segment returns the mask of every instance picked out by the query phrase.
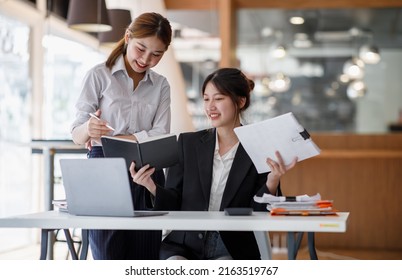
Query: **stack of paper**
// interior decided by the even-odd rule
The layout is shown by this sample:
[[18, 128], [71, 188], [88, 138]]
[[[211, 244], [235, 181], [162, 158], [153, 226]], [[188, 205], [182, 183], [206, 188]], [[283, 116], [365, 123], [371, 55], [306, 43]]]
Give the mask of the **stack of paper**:
[[68, 212], [67, 205], [67, 201], [64, 199], [60, 199], [62, 200], [53, 200], [52, 203], [54, 206], [56, 211], [57, 210], [63, 212]]
[[320, 194], [318, 193], [313, 196], [303, 195], [292, 197], [287, 197], [281, 196], [279, 197], [265, 194], [263, 197], [254, 197], [254, 200], [259, 203], [267, 203], [267, 208], [271, 213], [271, 215], [306, 215], [304, 216], [313, 215], [334, 215], [337, 211], [333, 207], [333, 200], [322, 200]]

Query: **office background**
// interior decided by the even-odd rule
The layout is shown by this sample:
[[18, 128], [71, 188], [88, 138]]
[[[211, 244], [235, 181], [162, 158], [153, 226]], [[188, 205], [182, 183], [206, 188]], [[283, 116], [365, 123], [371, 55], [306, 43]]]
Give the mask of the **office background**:
[[[402, 166], [402, 136], [390, 129], [398, 130], [402, 121], [402, 81], [400, 77], [402, 65], [402, 4], [397, 1], [303, 1], [287, 1], [281, 4], [276, 1], [168, 1], [141, 1], [107, 1], [108, 8], [130, 9], [132, 18], [144, 11], [156, 11], [165, 14], [172, 23], [175, 35], [171, 47], [156, 70], [167, 76], [172, 86], [173, 131], [178, 132], [208, 127], [203, 111], [199, 90], [204, 77], [218, 67], [230, 66], [241, 67], [258, 85], [253, 93], [253, 104], [243, 122], [252, 122], [293, 111], [323, 150], [323, 156], [302, 163], [282, 181], [290, 195], [320, 192], [325, 198], [334, 199], [340, 210], [351, 212], [350, 225], [345, 235], [317, 236], [317, 246], [402, 251], [402, 244], [398, 237], [402, 232], [402, 226], [398, 219], [402, 211], [397, 199], [401, 193], [398, 187]], [[69, 130], [82, 77], [88, 68], [105, 59], [110, 50], [110, 46], [102, 45], [96, 35], [70, 29], [66, 22], [68, 1], [58, 0], [48, 1], [2, 0], [0, 6], [0, 215], [4, 216], [43, 210], [43, 165], [41, 155], [33, 154], [30, 145], [32, 139], [70, 139]], [[365, 63], [363, 76], [347, 81], [341, 79], [346, 64], [357, 55], [362, 45], [376, 45], [382, 59], [376, 64]], [[1, 241], [0, 252], [37, 242], [39, 236], [35, 230], [0, 230]], [[57, 165], [55, 198], [64, 196]], [[294, 15], [304, 16], [305, 24], [297, 27], [287, 22]], [[272, 53], [281, 44], [287, 52], [285, 57], [273, 57]], [[352, 88], [353, 81], [361, 81], [360, 88]], [[381, 213], [372, 210], [380, 207]], [[74, 157], [84, 155], [59, 155]]]

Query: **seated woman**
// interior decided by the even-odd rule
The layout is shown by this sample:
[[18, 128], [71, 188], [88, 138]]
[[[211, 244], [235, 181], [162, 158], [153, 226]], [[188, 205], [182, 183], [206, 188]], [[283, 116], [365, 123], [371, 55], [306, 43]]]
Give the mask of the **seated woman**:
[[[276, 153], [276, 160], [267, 158], [267, 163], [271, 169], [270, 173], [258, 174], [254, 165], [239, 141], [233, 129], [241, 125], [241, 113], [248, 108], [250, 101], [250, 94], [254, 87], [254, 82], [248, 79], [240, 70], [233, 68], [223, 68], [214, 72], [207, 77], [202, 88], [205, 112], [211, 123], [212, 128], [196, 132], [182, 133], [178, 138], [179, 152], [179, 163], [168, 170], [167, 179], [165, 186], [159, 186], [152, 180], [151, 176], [155, 170], [146, 166], [135, 172], [135, 163], [131, 163], [130, 170], [134, 182], [145, 187], [154, 196], [155, 210], [210, 211], [221, 211], [229, 207], [251, 207], [256, 211], [266, 211], [265, 205], [253, 202], [253, 197], [266, 194], [280, 195], [280, 177], [288, 170], [294, 167], [297, 161], [296, 157], [289, 166], [285, 166], [280, 154]], [[256, 240], [252, 231], [171, 231], [162, 242], [160, 254], [160, 259], [260, 259], [260, 254]]]

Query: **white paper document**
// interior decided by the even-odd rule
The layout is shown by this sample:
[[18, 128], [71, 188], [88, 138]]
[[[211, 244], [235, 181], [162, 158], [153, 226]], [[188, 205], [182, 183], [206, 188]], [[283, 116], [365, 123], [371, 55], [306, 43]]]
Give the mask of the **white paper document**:
[[252, 124], [241, 126], [234, 129], [237, 136], [256, 167], [258, 173], [263, 173], [271, 170], [265, 161], [268, 157], [276, 161], [275, 151], [279, 151], [286, 165], [290, 164], [296, 156], [300, 161], [320, 154], [320, 150], [311, 138], [307, 131], [300, 124], [291, 112], [267, 120]]
[[306, 194], [293, 197], [280, 196], [276, 196], [269, 194], [263, 194], [263, 196], [259, 197], [258, 196], [254, 196], [254, 201], [258, 203], [266, 203], [270, 204], [284, 202], [291, 200], [295, 202], [308, 202], [317, 201], [321, 200], [321, 196], [318, 192], [316, 195], [310, 196]]
[[264, 194], [262, 197], [254, 196], [254, 201], [258, 203], [266, 203], [266, 209], [273, 215], [301, 215], [305, 216], [310, 215], [332, 215], [336, 213], [336, 211], [333, 207], [333, 200], [322, 200], [321, 196], [318, 192], [316, 195], [310, 196], [306, 195], [290, 196], [274, 196], [270, 194]]

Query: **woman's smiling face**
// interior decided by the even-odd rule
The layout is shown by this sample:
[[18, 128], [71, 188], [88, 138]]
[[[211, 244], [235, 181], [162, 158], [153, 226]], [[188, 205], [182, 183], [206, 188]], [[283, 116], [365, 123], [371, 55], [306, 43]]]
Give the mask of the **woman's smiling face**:
[[204, 104], [204, 110], [213, 127], [222, 127], [229, 126], [233, 127], [234, 124], [233, 121], [236, 117], [236, 109], [230, 97], [219, 92], [216, 88], [213, 83], [209, 82], [207, 85], [203, 94]]
[[127, 45], [126, 60], [133, 70], [138, 73], [142, 73], [151, 68], [157, 65], [163, 56], [165, 52], [166, 47], [162, 41], [155, 36], [142, 38], [129, 38], [127, 33], [125, 38]]

